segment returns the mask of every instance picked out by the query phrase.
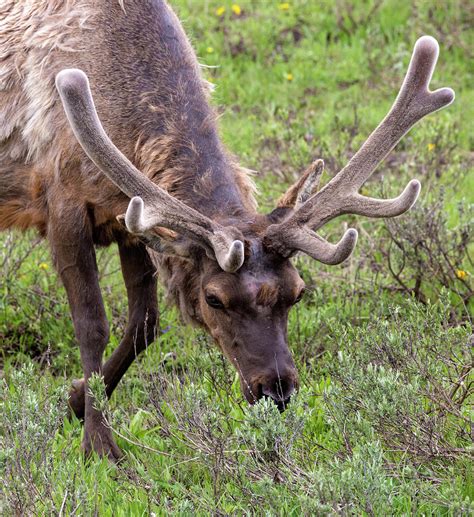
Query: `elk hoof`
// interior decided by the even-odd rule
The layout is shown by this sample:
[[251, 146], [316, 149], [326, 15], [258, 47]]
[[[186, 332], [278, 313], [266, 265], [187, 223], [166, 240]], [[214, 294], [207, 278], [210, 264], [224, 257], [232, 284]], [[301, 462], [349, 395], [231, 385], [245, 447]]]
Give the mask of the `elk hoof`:
[[85, 387], [84, 379], [76, 379], [72, 381], [72, 386], [69, 392], [69, 399], [68, 401], [70, 409], [76, 416], [77, 418], [82, 420], [84, 418], [85, 406], [85, 392], [84, 385]]
[[101, 425], [90, 429], [85, 429], [85, 435], [81, 447], [86, 458], [89, 458], [94, 452], [100, 457], [106, 457], [114, 463], [119, 463], [124, 457], [122, 452], [113, 439], [111, 430]]

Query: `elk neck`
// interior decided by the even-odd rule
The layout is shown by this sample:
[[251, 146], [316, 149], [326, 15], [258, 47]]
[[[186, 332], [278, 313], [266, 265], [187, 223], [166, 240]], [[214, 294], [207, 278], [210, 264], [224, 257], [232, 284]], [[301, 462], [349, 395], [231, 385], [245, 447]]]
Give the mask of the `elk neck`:
[[[163, 2], [130, 2], [124, 14], [118, 5], [113, 8], [116, 12], [110, 13], [110, 6], [98, 15], [97, 24], [100, 28], [96, 41], [103, 51], [94, 53], [100, 60], [94, 64], [95, 71], [101, 73], [98, 103], [99, 114], [115, 142], [125, 141], [124, 149], [140, 170], [172, 195], [212, 218], [225, 213], [230, 219], [254, 212], [253, 185], [246, 173], [225, 149], [219, 138], [215, 113], [209, 102], [211, 85], [203, 79], [197, 58], [174, 13]], [[113, 92], [113, 98], [104, 98], [104, 109], [101, 114], [101, 92]], [[106, 121], [112, 104], [114, 113], [121, 121]], [[131, 135], [136, 143], [133, 150], [127, 144]], [[94, 92], [94, 79], [91, 83]], [[114, 22], [110, 23], [112, 14]]]

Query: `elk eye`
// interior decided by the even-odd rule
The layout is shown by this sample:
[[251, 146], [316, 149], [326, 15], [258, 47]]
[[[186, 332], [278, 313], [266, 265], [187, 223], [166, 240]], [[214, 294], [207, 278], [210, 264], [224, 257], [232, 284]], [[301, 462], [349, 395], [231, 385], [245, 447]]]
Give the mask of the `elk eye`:
[[206, 295], [205, 299], [206, 299], [207, 304], [211, 307], [215, 309], [223, 309], [224, 307], [223, 303], [221, 301], [217, 296], [213, 295]]
[[305, 293], [305, 289], [302, 289], [300, 293], [296, 299], [295, 298], [294, 304], [298, 303], [299, 302], [300, 302], [303, 297]]

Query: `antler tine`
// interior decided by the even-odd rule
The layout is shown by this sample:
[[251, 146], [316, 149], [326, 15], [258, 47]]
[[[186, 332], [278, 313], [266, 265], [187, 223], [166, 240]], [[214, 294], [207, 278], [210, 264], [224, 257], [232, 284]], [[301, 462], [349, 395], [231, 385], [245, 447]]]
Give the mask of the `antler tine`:
[[407, 132], [423, 117], [448, 105], [454, 100], [454, 91], [449, 88], [443, 88], [430, 93], [428, 88], [438, 56], [439, 48], [435, 39], [429, 36], [423, 36], [416, 43], [407, 73], [399, 93], [389, 113], [344, 168], [322, 189], [313, 195], [284, 221], [277, 225], [268, 227], [266, 240], [273, 247], [282, 250], [285, 246], [284, 238], [288, 237], [290, 230], [301, 232], [305, 225], [315, 230], [321, 228], [325, 223], [341, 214], [350, 213], [372, 217], [392, 217], [404, 213], [415, 203], [421, 188], [420, 184], [416, 179], [411, 181], [399, 197], [387, 200], [368, 198], [357, 193], [359, 189], [403, 136]]
[[360, 195], [356, 193], [350, 198], [352, 204], [347, 206], [347, 212], [352, 214], [361, 215], [374, 218], [387, 217], [394, 217], [402, 214], [411, 208], [415, 203], [419, 195], [422, 186], [418, 180], [411, 180], [405, 188], [403, 192], [397, 197], [392, 199], [378, 199]]
[[306, 254], [322, 263], [329, 265], [336, 265], [345, 261], [352, 253], [356, 245], [358, 237], [358, 232], [354, 229], [348, 229], [344, 234], [340, 241], [336, 244], [331, 244], [307, 227], [303, 227], [300, 231], [287, 235], [286, 245], [293, 250], [298, 250]]
[[243, 245], [239, 231], [229, 227], [224, 228], [179, 200], [171, 196], [139, 171], [115, 146], [104, 131], [97, 114], [86, 74], [79, 69], [68, 69], [57, 73], [56, 83], [67, 117], [76, 137], [86, 153], [99, 169], [128, 196], [132, 198], [126, 216], [126, 225], [130, 232], [143, 234], [156, 226], [164, 227], [178, 232], [206, 247], [208, 252], [212, 249], [219, 264], [224, 271], [233, 272], [240, 268], [244, 259]]
[[[232, 233], [238, 234], [231, 228], [223, 228], [215, 225], [214, 231], [209, 233], [205, 242], [208, 252], [210, 246], [214, 253], [217, 261], [222, 269], [227, 272], [235, 272], [241, 267], [244, 261], [244, 246], [241, 240], [232, 238]], [[136, 196], [131, 199], [125, 215], [125, 223], [130, 232], [138, 234], [144, 234], [152, 228], [159, 226], [171, 228], [171, 226], [162, 223], [162, 214], [159, 208], [156, 212], [153, 207], [147, 212], [144, 207], [144, 203], [141, 197]]]

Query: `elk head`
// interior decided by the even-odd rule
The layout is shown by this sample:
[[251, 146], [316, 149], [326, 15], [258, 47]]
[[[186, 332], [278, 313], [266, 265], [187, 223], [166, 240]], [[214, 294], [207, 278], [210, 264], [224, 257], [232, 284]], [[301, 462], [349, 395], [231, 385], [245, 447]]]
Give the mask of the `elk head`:
[[[251, 215], [240, 222], [222, 225], [173, 197], [138, 171], [107, 137], [97, 117], [86, 75], [78, 70], [64, 70], [58, 74], [56, 82], [69, 121], [78, 140], [92, 161], [131, 199], [125, 217], [126, 227], [158, 252], [170, 252], [191, 257], [200, 280], [198, 302], [201, 318], [226, 355], [239, 371], [243, 392], [250, 403], [265, 395], [273, 399], [283, 409], [297, 385], [297, 375], [287, 342], [287, 321], [289, 310], [302, 296], [304, 284], [289, 259], [297, 252], [302, 252], [325, 264], [339, 264], [349, 257], [357, 242], [357, 230], [349, 229], [337, 244], [331, 244], [316, 233], [327, 222], [342, 214], [356, 214], [371, 217], [395, 217], [405, 212], [416, 202], [421, 184], [413, 179], [398, 197], [384, 200], [361, 196], [358, 191], [380, 163], [409, 129], [424, 116], [450, 104], [454, 98], [454, 92], [449, 87], [430, 92], [428, 87], [438, 56], [438, 44], [432, 37], [424, 36], [417, 41], [406, 76], [398, 96], [389, 113], [345, 167], [317, 192], [317, 188], [324, 164], [318, 159], [287, 192], [281, 199], [276, 210], [267, 216]], [[189, 252], [193, 247], [201, 253]]]

